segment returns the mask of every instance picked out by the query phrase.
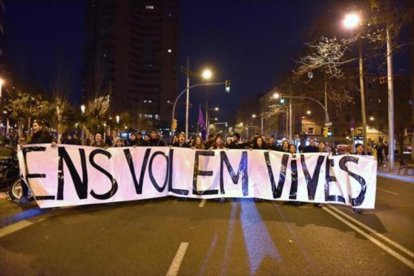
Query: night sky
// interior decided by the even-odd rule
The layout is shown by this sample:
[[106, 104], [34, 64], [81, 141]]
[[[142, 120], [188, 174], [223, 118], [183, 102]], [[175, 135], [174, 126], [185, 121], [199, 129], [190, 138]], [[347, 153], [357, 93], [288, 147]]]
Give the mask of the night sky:
[[[179, 48], [180, 54], [178, 66], [185, 65], [186, 56], [190, 57], [192, 70], [200, 70], [207, 66], [215, 71], [215, 81], [223, 81], [229, 78], [232, 82], [232, 92], [226, 95], [223, 88], [201, 88], [192, 92], [191, 101], [196, 107], [205, 100], [205, 92], [208, 91], [211, 105], [217, 105], [226, 111], [220, 114], [220, 120], [228, 120], [233, 118], [239, 103], [244, 99], [265, 93], [277, 84], [280, 79], [295, 68], [297, 60], [304, 48], [304, 43], [309, 40], [308, 31], [313, 22], [327, 15], [326, 1], [310, 1], [306, 0], [284, 1], [257, 0], [223, 1], [217, 0], [201, 1], [181, 0], [180, 5], [180, 33]], [[6, 44], [4, 52], [10, 66], [15, 75], [25, 81], [35, 81], [42, 89], [50, 90], [52, 81], [59, 64], [63, 64], [70, 77], [71, 100], [76, 103], [80, 102], [80, 84], [85, 33], [84, 22], [84, 0], [40, 0], [36, 1], [22, 0], [6, 0], [5, 40]], [[180, 74], [179, 91], [185, 88], [185, 76]], [[198, 108], [192, 108], [195, 119]]]

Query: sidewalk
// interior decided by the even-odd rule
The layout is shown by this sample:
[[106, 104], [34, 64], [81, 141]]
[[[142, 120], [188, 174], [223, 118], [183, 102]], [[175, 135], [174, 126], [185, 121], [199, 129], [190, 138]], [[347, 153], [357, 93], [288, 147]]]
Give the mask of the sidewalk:
[[386, 167], [378, 165], [377, 176], [386, 178], [393, 179], [409, 183], [414, 184], [414, 173], [411, 168], [408, 170], [408, 174], [403, 175], [403, 170], [400, 171], [400, 174], [398, 174], [398, 170], [400, 166], [398, 162], [395, 162], [394, 169], [391, 173], [389, 170], [387, 165]]

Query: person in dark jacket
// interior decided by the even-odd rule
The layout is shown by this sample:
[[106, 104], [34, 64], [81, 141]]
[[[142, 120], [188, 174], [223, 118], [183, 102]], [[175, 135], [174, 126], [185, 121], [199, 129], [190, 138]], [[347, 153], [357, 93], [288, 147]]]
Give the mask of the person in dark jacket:
[[172, 144], [173, 147], [179, 147], [190, 148], [190, 146], [185, 140], [185, 134], [186, 133], [182, 132], [178, 134], [178, 138], [177, 141]]
[[287, 152], [285, 153], [289, 152], [289, 142], [287, 140], [283, 140], [282, 143], [281, 147], [278, 148], [278, 151], [285, 152]]
[[258, 137], [258, 138], [254, 140], [252, 149], [267, 149], [267, 145], [266, 144], [261, 137]]
[[213, 134], [209, 134], [207, 138], [207, 141], [205, 141], [205, 147], [206, 149], [210, 149], [214, 143], [215, 139], [215, 136]]
[[90, 146], [102, 148], [107, 148], [109, 147], [104, 141], [102, 137], [102, 134], [98, 133], [96, 133], [94, 137], [94, 141], [90, 144], [92, 145]]
[[273, 137], [272, 135], [270, 138], [269, 136], [268, 148], [269, 150], [273, 150], [277, 151], [278, 149], [278, 148], [275, 142], [276, 142], [275, 139], [274, 135]]
[[154, 129], [154, 130], [151, 131], [150, 134], [149, 140], [143, 145], [148, 146], [165, 146], [165, 145], [164, 141], [161, 140], [158, 131]]
[[355, 154], [360, 155], [366, 155], [364, 145], [359, 143], [355, 145]]
[[[355, 145], [355, 154], [358, 155], [368, 155], [365, 153], [365, 149], [363, 144], [359, 143]], [[357, 214], [361, 214], [362, 213], [362, 209], [358, 208], [353, 208], [353, 212]]]
[[53, 141], [53, 137], [44, 125], [43, 121], [38, 120], [34, 120], [32, 125], [33, 131], [32, 137], [30, 139], [28, 144], [52, 143]]
[[144, 146], [144, 141], [143, 137], [142, 132], [138, 132], [137, 134], [136, 141], [137, 139], [136, 145], [139, 146]]
[[[52, 146], [55, 146], [56, 144], [53, 140], [52, 136], [45, 126], [43, 122], [39, 120], [34, 120], [32, 125], [33, 133], [30, 139], [29, 140], [28, 144], [35, 144], [52, 143]], [[22, 196], [19, 200], [18, 204], [29, 204], [30, 202], [28, 198], [28, 191], [29, 191], [28, 187], [24, 181], [22, 181]]]
[[305, 153], [315, 153], [319, 151], [318, 148], [315, 143], [315, 139], [314, 138], [310, 138], [309, 145], [304, 148], [303, 151]]
[[[127, 142], [127, 145], [131, 147], [134, 146], [138, 146], [138, 142], [136, 133], [135, 132], [131, 132], [129, 135], [129, 138]], [[116, 143], [116, 140], [115, 141]]]
[[248, 148], [248, 146], [247, 144], [240, 141], [240, 134], [235, 132], [232, 136], [232, 141], [228, 144], [228, 148], [231, 149], [244, 149]]

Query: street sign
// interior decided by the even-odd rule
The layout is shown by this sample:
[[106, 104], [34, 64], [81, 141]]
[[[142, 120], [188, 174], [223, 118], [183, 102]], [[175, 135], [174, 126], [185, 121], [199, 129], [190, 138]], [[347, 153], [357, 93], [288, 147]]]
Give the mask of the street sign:
[[328, 127], [331, 126], [332, 126], [332, 122], [325, 122], [325, 124], [324, 125]]

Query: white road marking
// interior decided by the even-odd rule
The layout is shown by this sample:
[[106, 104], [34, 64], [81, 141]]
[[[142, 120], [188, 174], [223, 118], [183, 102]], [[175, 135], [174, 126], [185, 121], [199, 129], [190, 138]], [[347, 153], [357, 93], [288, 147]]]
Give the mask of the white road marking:
[[358, 225], [368, 231], [387, 242], [402, 251], [406, 254], [413, 258], [414, 258], [414, 252], [413, 252], [397, 243], [373, 229], [355, 219], [333, 206], [327, 206], [329, 207], [334, 211], [341, 214], [354, 223]]
[[199, 208], [203, 208], [206, 202], [206, 199], [202, 199], [199, 204], [198, 206]]
[[5, 227], [0, 229], [0, 238], [6, 236], [10, 234], [18, 231], [32, 225], [33, 223], [29, 221], [25, 220], [23, 220], [16, 223], [14, 223], [10, 225], [5, 226]]
[[186, 252], [189, 245], [189, 243], [187, 242], [181, 242], [181, 243], [175, 256], [172, 262], [166, 275], [169, 276], [173, 276], [177, 275], [181, 264]]
[[396, 258], [400, 261], [408, 266], [412, 269], [414, 269], [414, 263], [400, 254], [398, 253], [394, 250], [380, 241], [362, 230], [339, 215], [335, 213], [335, 212], [324, 206], [321, 208], [336, 218], [361, 235], [388, 253]]
[[394, 195], [399, 195], [399, 194], [385, 189], [379, 188], [377, 186], [377, 190], [388, 193]]

